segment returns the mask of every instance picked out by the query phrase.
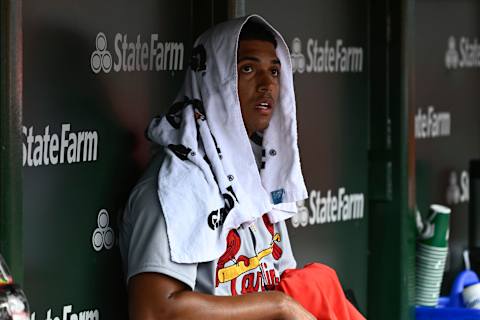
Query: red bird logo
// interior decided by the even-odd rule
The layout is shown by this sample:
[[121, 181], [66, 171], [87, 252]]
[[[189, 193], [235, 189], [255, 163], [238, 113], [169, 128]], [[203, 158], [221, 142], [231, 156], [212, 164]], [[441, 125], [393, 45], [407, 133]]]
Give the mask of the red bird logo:
[[273, 251], [272, 254], [275, 260], [279, 260], [281, 257], [283, 252], [276, 242], [277, 242], [277, 235], [279, 234], [275, 234], [274, 227], [274, 226], [270, 221], [267, 214], [264, 214], [262, 217], [264, 223], [267, 229], [272, 236], [273, 247]]
[[237, 262], [243, 261], [247, 267], [249, 264], [249, 258], [243, 255], [239, 256], [238, 259], [234, 259], [240, 249], [241, 245], [241, 239], [239, 234], [237, 230], [233, 229], [228, 233], [227, 238], [227, 246], [224, 254], [218, 259], [216, 271], [216, 288], [219, 284], [218, 271], [224, 268], [226, 263], [230, 261], [234, 261], [234, 263], [239, 263]]
[[[270, 248], [263, 250], [256, 256], [250, 258], [244, 255], [240, 255], [237, 259], [236, 257], [241, 247], [242, 240], [237, 230], [234, 229], [229, 231], [226, 240], [226, 249], [223, 255], [218, 260], [216, 270], [216, 281], [215, 286], [218, 287], [221, 282], [223, 282], [232, 280], [241, 274], [257, 267], [260, 260], [271, 253], [274, 259], [278, 260], [281, 258], [283, 251], [277, 243], [280, 241], [280, 234], [275, 233], [274, 226], [270, 221], [266, 214], [261, 217], [265, 226], [272, 237]], [[225, 268], [225, 265], [231, 261], [237, 266], [242, 266], [242, 270], [238, 269], [229, 274], [230, 276], [226, 278], [223, 272], [227, 269], [237, 269], [233, 266]], [[222, 273], [222, 279], [219, 279], [219, 274]], [[251, 261], [253, 261], [253, 265], [250, 266]]]

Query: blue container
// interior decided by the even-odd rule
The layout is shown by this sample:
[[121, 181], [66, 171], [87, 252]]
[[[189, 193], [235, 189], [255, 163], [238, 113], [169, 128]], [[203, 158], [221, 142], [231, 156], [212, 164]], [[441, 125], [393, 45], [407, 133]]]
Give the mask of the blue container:
[[451, 289], [451, 293], [449, 297], [440, 297], [439, 302], [437, 307], [426, 307], [416, 306], [416, 320], [480, 320], [480, 310], [476, 309], [466, 309], [463, 303], [462, 292], [464, 287], [480, 282], [475, 272], [467, 270], [460, 273], [456, 278]]

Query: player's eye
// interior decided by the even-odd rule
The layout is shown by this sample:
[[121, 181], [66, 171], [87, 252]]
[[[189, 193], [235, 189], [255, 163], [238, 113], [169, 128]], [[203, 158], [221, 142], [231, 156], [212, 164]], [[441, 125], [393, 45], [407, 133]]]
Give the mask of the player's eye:
[[245, 73], [249, 73], [253, 71], [253, 70], [252, 66], [248, 65], [245, 65], [240, 68], [241, 70], [241, 72]]
[[279, 77], [280, 75], [280, 70], [277, 68], [273, 68], [271, 71], [272, 75], [275, 77]]

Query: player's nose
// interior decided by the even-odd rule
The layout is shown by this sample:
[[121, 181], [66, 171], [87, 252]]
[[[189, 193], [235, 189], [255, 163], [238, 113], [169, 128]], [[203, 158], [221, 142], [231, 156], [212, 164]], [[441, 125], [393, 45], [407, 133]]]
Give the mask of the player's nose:
[[272, 90], [274, 85], [275, 85], [275, 80], [273, 76], [268, 69], [257, 73], [257, 87], [258, 91], [263, 92], [267, 92]]

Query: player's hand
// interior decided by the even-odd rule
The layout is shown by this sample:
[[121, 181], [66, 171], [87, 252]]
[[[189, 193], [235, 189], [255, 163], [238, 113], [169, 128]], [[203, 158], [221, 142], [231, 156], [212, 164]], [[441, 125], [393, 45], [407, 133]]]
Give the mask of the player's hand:
[[286, 294], [284, 294], [284, 315], [283, 319], [288, 320], [316, 320], [316, 317], [314, 316], [309, 312], [299, 303]]

